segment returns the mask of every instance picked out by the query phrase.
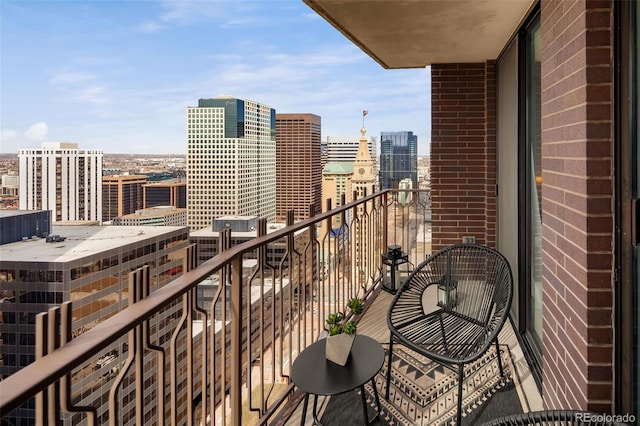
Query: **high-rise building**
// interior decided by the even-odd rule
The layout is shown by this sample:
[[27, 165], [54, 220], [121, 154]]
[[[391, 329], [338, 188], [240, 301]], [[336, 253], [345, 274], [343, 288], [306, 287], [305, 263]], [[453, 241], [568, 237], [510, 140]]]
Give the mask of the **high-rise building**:
[[275, 219], [276, 193], [276, 112], [271, 107], [252, 101], [223, 96], [212, 99], [200, 99], [197, 107], [187, 107], [187, 197], [188, 223], [192, 230], [211, 226], [212, 220], [217, 217], [233, 215], [262, 217], [273, 223]]
[[313, 114], [276, 114], [276, 220], [284, 223], [288, 211], [294, 210], [294, 222], [310, 217], [310, 205], [314, 205], [316, 214], [321, 212], [322, 181], [321, 150], [321, 117]]
[[109, 221], [116, 217], [132, 214], [137, 210], [142, 209], [144, 205], [144, 195], [143, 187], [147, 181], [145, 175], [117, 175], [113, 176], [104, 176], [102, 182], [103, 198], [102, 218], [103, 222]]
[[[360, 143], [360, 138], [357, 136], [327, 136], [326, 148], [327, 162], [354, 162]], [[367, 141], [370, 154], [375, 164], [376, 163], [377, 155], [376, 139], [372, 137]]]
[[171, 179], [157, 182], [149, 183], [143, 186], [144, 198], [144, 208], [148, 208], [160, 206], [173, 206], [179, 208], [186, 208], [186, 195], [187, 191], [186, 186], [186, 179]]
[[103, 152], [99, 150], [87, 150], [79, 149], [77, 143], [59, 142], [43, 142], [41, 149], [21, 149], [18, 154], [19, 160], [19, 210], [52, 210], [52, 222], [67, 221], [100, 221], [102, 217], [102, 193], [101, 189], [103, 156]]
[[417, 135], [414, 135], [412, 131], [400, 131], [396, 132], [381, 132], [381, 147], [379, 181], [381, 190], [388, 189], [397, 189], [400, 181], [406, 178], [411, 179], [413, 188], [418, 188], [417, 175]]
[[[74, 337], [84, 333], [129, 305], [129, 272], [145, 265], [150, 265], [149, 276], [153, 293], [183, 273], [189, 229], [182, 227], [52, 226], [53, 239], [37, 238], [0, 245], [0, 380], [32, 362], [35, 357], [35, 323], [37, 314], [66, 301], [72, 301], [71, 333]], [[98, 424], [104, 424], [109, 405], [109, 392], [115, 376], [121, 372], [129, 350], [127, 337], [123, 337], [105, 348], [103, 355], [74, 370], [71, 376], [72, 394], [79, 396], [78, 404], [97, 407]], [[154, 318], [150, 339], [168, 351], [175, 324], [181, 313], [181, 302], [170, 305]], [[135, 407], [135, 380], [128, 376], [120, 394], [122, 424], [135, 425], [135, 416], [129, 414]], [[157, 400], [169, 395], [158, 396], [156, 387], [150, 385], [145, 391], [147, 400], [144, 405], [145, 424], [158, 424]], [[3, 417], [10, 424], [34, 424], [35, 408], [27, 404]], [[62, 425], [86, 424], [86, 414], [64, 414]], [[157, 381], [157, 368], [145, 367], [144, 376], [146, 380]], [[186, 368], [186, 358], [178, 368]]]

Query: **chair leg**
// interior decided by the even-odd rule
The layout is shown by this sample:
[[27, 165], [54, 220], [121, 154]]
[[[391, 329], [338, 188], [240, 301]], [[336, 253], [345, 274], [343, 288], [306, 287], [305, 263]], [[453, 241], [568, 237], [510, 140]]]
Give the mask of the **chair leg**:
[[386, 382], [385, 399], [387, 399], [388, 401], [390, 394], [390, 388], [391, 366], [392, 357], [393, 343], [393, 336], [390, 336], [389, 343], [388, 361], [387, 364], [387, 375]]
[[498, 340], [497, 335], [496, 337], [495, 343], [496, 347], [496, 351], [501, 377], [504, 377], [503, 367], [501, 357]]
[[462, 419], [462, 394], [464, 375], [464, 365], [460, 364], [458, 368], [459, 381], [458, 386], [458, 392], [457, 413], [457, 417], [456, 426], [460, 426]]

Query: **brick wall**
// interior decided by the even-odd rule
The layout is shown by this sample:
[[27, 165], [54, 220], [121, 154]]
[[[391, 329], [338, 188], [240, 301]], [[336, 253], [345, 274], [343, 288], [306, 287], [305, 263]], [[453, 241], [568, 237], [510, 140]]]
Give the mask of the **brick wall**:
[[448, 245], [461, 242], [462, 236], [475, 236], [477, 243], [495, 247], [496, 241], [496, 202], [495, 195], [496, 173], [496, 78], [494, 60], [484, 63], [432, 65], [432, 130], [431, 153], [432, 215], [432, 250], [437, 250]]
[[578, 408], [610, 413], [612, 407], [613, 336], [612, 315], [613, 250], [612, 143], [612, 24], [611, 1], [543, 1], [541, 6], [542, 56], [542, 125], [543, 293], [544, 306], [543, 339], [543, 400], [546, 408]]

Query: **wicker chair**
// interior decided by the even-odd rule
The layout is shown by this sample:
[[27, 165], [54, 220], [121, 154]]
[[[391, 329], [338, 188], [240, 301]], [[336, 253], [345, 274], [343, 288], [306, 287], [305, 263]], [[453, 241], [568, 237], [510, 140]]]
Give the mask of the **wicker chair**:
[[[451, 369], [459, 374], [457, 410], [457, 425], [461, 425], [462, 388], [465, 364], [475, 361], [487, 351], [491, 344], [495, 343], [501, 375], [503, 371], [498, 344], [498, 334], [507, 319], [512, 300], [513, 280], [510, 266], [502, 254], [490, 248], [474, 244], [458, 244], [443, 249], [434, 254], [415, 268], [396, 294], [389, 308], [387, 321], [390, 331], [390, 336], [388, 357], [386, 398], [389, 398], [393, 344], [397, 342]], [[426, 303], [429, 296], [424, 294], [430, 287], [434, 297], [439, 298], [430, 312]]]
[[482, 426], [537, 426], [535, 425], [544, 426], [548, 425], [569, 426], [577, 425], [594, 426], [620, 426], [630, 424], [615, 421], [605, 415], [583, 411], [561, 410], [550, 410], [548, 411], [538, 411], [512, 415], [501, 417], [482, 424]]

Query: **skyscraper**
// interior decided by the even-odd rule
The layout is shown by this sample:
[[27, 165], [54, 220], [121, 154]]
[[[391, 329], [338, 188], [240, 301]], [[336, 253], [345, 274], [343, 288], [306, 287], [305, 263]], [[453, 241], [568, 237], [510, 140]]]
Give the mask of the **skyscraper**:
[[275, 221], [276, 191], [276, 144], [275, 139], [276, 123], [275, 110], [265, 104], [223, 96], [212, 99], [200, 99], [197, 107], [187, 107], [187, 196], [188, 224], [192, 230], [210, 227], [214, 218], [232, 215], [265, 217], [268, 221]]
[[412, 187], [417, 189], [417, 135], [414, 135], [412, 131], [400, 131], [396, 132], [381, 132], [381, 139], [380, 171], [379, 175], [380, 189], [397, 189], [400, 181], [406, 178], [410, 178], [412, 182]]
[[100, 221], [102, 217], [102, 170], [103, 152], [99, 150], [83, 150], [78, 148], [78, 144], [66, 142], [43, 142], [41, 149], [21, 149], [18, 154], [20, 183], [19, 187], [19, 210], [52, 210], [52, 222], [67, 221]]
[[[327, 162], [354, 162], [360, 143], [360, 138], [357, 136], [327, 136], [326, 150]], [[375, 164], [377, 156], [376, 141], [372, 136], [367, 142], [371, 157]]]
[[321, 149], [321, 117], [313, 114], [276, 114], [276, 220], [284, 222], [288, 211], [294, 210], [294, 220], [298, 221], [309, 217], [310, 205], [314, 205], [316, 214], [321, 212], [322, 182]]

